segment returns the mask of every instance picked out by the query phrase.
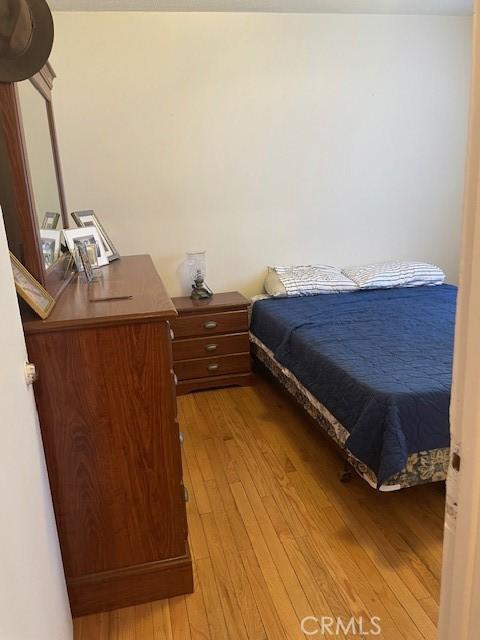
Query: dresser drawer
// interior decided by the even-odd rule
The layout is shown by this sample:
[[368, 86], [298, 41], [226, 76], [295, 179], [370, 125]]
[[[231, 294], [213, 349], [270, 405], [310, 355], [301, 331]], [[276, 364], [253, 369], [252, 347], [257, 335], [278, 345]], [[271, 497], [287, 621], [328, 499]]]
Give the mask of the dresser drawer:
[[175, 363], [175, 371], [179, 381], [198, 378], [210, 377], [228, 374], [241, 373], [246, 373], [250, 371], [250, 353], [242, 353], [240, 354], [230, 355], [211, 358], [204, 358], [193, 360], [188, 360], [180, 361]]
[[220, 335], [211, 337], [177, 340], [172, 344], [174, 361], [185, 360], [215, 356], [219, 356], [249, 352], [249, 340], [248, 333], [244, 333], [227, 335]]
[[248, 328], [248, 312], [245, 310], [219, 313], [199, 315], [187, 315], [175, 318], [171, 322], [175, 338], [190, 337], [196, 337], [241, 331], [245, 332]]

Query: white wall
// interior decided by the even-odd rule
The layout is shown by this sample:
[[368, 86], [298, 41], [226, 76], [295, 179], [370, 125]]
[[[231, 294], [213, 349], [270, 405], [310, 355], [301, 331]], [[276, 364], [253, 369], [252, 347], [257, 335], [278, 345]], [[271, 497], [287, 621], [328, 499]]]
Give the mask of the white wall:
[[24, 375], [26, 353], [18, 306], [8, 254], [2, 216], [0, 210], [0, 296], [1, 302], [0, 329], [0, 515], [0, 640], [67, 640], [72, 637], [72, 626], [51, 500], [39, 427], [32, 389], [26, 386]]
[[151, 253], [172, 295], [180, 293], [178, 267], [188, 249], [207, 249], [208, 282], [216, 291], [238, 288], [248, 294], [260, 291], [266, 264], [317, 262], [339, 264], [394, 258], [426, 259], [443, 265], [450, 279], [456, 280], [463, 183], [471, 22], [469, 18], [431, 16], [115, 13], [55, 13], [56, 37], [52, 61], [58, 75], [53, 91], [69, 209], [95, 208], [122, 253]]

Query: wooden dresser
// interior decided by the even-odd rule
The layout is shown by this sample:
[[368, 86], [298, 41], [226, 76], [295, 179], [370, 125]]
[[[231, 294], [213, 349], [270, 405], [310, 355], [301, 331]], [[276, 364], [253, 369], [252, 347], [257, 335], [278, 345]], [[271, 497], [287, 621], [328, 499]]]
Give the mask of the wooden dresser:
[[215, 294], [207, 300], [194, 301], [189, 297], [178, 297], [172, 299], [179, 316], [172, 320], [174, 369], [178, 379], [177, 396], [198, 390], [231, 385], [248, 385], [252, 383], [249, 340], [248, 333], [248, 312], [249, 300], [237, 292]]
[[[39, 375], [35, 392], [72, 612], [75, 616], [172, 596], [192, 591], [192, 567], [187, 538], [187, 526], [175, 392], [170, 325], [177, 315], [149, 256], [129, 256], [114, 262], [98, 271], [98, 281], [87, 286], [83, 275], [76, 277], [61, 295], [52, 314], [46, 321], [32, 320], [24, 323], [29, 359], [36, 365]], [[132, 296], [128, 299], [91, 303], [91, 298], [108, 298], [114, 296]]]

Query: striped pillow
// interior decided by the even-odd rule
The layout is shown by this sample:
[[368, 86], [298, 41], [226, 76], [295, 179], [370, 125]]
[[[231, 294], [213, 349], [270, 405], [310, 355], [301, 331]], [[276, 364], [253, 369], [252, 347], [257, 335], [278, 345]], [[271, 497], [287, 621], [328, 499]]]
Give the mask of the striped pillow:
[[271, 296], [304, 296], [357, 290], [357, 286], [337, 268], [326, 265], [297, 265], [295, 266], [283, 266], [269, 267], [265, 283], [265, 289]]
[[360, 289], [390, 288], [399, 287], [411, 287], [427, 285], [441, 285], [445, 280], [445, 274], [439, 267], [427, 263], [406, 261], [393, 262], [378, 263], [342, 268], [342, 273], [356, 283]]

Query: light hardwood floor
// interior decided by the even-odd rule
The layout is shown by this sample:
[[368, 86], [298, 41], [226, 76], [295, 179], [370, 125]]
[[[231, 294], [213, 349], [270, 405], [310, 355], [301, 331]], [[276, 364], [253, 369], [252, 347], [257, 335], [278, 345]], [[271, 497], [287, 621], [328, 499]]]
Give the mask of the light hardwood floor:
[[[382, 630], [378, 638], [417, 640], [434, 639], [438, 608], [442, 544], [444, 498], [440, 485], [428, 485], [388, 494], [378, 494], [356, 475], [350, 484], [341, 484], [336, 477], [342, 464], [338, 454], [307, 417], [273, 383], [260, 377], [256, 386], [192, 394], [179, 399], [179, 419], [186, 436], [184, 447], [184, 477], [191, 494], [188, 509], [191, 549], [194, 558], [196, 593], [74, 620], [75, 640], [197, 640], [210, 639], [292, 640], [303, 637], [299, 621], [307, 616], [341, 618], [346, 624], [351, 616], [366, 620], [378, 615]], [[338, 634], [337, 638], [359, 638], [354, 633]], [[308, 630], [315, 630], [314, 621], [309, 621]], [[315, 637], [332, 637], [318, 633]]]

